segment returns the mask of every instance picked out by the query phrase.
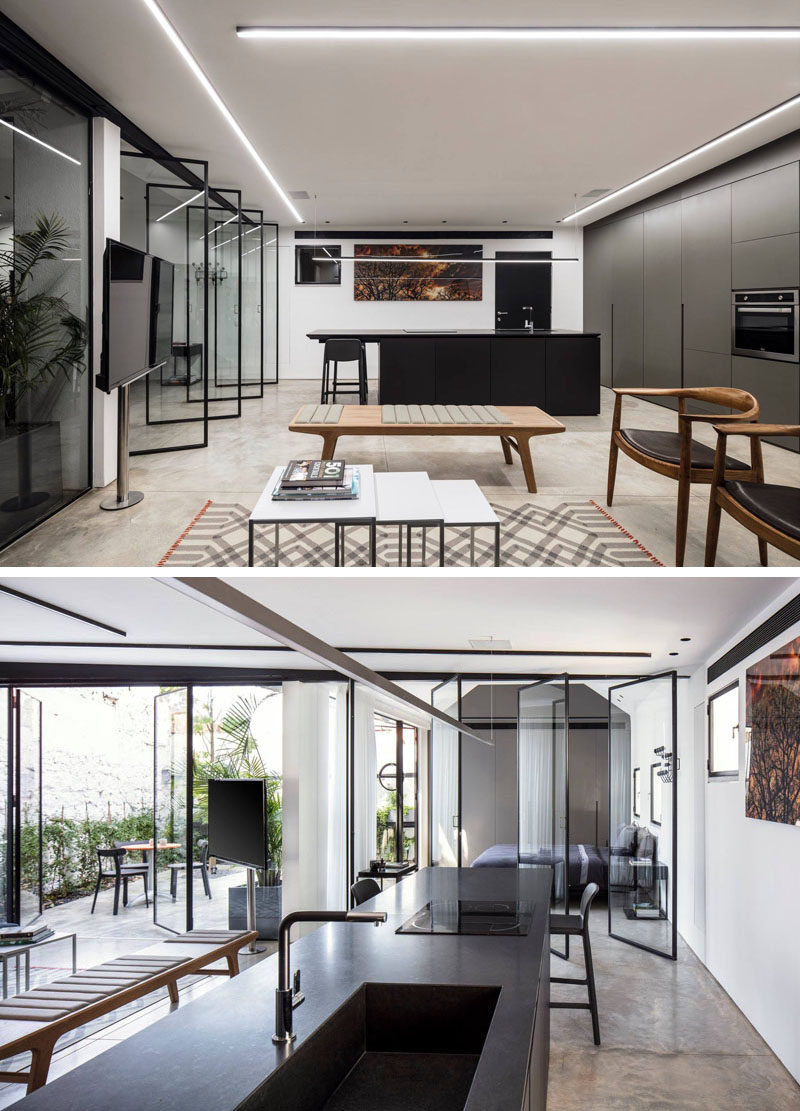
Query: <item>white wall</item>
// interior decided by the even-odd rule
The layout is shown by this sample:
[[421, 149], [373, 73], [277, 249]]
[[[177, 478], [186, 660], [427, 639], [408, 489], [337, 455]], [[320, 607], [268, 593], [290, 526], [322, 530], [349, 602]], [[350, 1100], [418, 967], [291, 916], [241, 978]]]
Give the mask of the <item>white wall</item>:
[[[740, 696], [740, 746], [738, 779], [707, 781], [705, 792], [705, 907], [706, 915], [705, 964], [792, 1074], [800, 1083], [800, 951], [798, 947], [798, 923], [800, 919], [800, 827], [745, 818], [745, 684], [746, 668], [800, 635], [800, 622], [706, 688], [709, 696], [738, 679]], [[719, 656], [798, 592], [796, 585], [714, 654]]]
[[[341, 286], [296, 286], [294, 281], [295, 241], [293, 228], [281, 228], [279, 238], [280, 297], [279, 318], [279, 361], [281, 378], [320, 378], [322, 355], [320, 343], [306, 339], [308, 332], [323, 328], [347, 329], [370, 328], [493, 328], [495, 323], [493, 266], [484, 267], [483, 301], [474, 302], [355, 302], [353, 295], [353, 262], [343, 261]], [[494, 240], [488, 237], [482, 243], [485, 257], [493, 257], [496, 250], [551, 250], [555, 256], [578, 257], [580, 262], [555, 264], [552, 269], [552, 328], [581, 330], [583, 321], [582, 240], [580, 229], [555, 228], [552, 240]], [[354, 241], [320, 233], [319, 242], [341, 245], [343, 254], [351, 254]], [[370, 378], [376, 377], [378, 369], [378, 348], [370, 344], [367, 357]], [[425, 231], [411, 229], [404, 232], [403, 240], [426, 243]]]

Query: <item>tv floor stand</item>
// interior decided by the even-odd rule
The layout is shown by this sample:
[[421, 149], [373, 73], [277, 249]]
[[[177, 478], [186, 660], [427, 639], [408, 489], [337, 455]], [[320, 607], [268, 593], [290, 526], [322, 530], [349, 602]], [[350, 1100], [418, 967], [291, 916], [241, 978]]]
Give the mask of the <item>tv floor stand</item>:
[[102, 509], [110, 511], [130, 508], [143, 500], [144, 494], [138, 491], [129, 490], [129, 472], [130, 386], [126, 384], [118, 388], [117, 470], [116, 495], [106, 499], [99, 504]]

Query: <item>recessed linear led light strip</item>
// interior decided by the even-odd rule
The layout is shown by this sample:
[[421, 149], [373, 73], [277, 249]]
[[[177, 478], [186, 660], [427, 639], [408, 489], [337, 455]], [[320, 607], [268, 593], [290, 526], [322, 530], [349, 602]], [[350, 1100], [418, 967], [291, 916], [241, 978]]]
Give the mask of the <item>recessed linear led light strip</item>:
[[[230, 243], [234, 242], [241, 237], [237, 235], [227, 240], [211, 245], [210, 250], [216, 250]], [[256, 231], [261, 225], [256, 226], [251, 228], [247, 231], [243, 233], [243, 237], [249, 235]]]
[[237, 219], [239, 215], [238, 212], [222, 223], [217, 225], [206, 234], [197, 238], [200, 240], [204, 239], [216, 234], [220, 230], [232, 221]]
[[738, 27], [492, 27], [456, 27], [324, 26], [236, 26], [237, 37], [279, 40], [334, 40], [501, 41], [584, 41], [588, 40], [611, 41], [684, 40], [775, 40], [800, 38], [800, 27], [770, 27], [766, 26]]
[[396, 263], [424, 263], [433, 264], [459, 262], [479, 264], [501, 264], [540, 265], [558, 262], [580, 262], [578, 257], [557, 257], [537, 259], [506, 259], [490, 257], [481, 257], [475, 258], [450, 255], [436, 257], [402, 256], [378, 256], [374, 255], [360, 256], [343, 256], [335, 257], [328, 255], [311, 257], [313, 262], [337, 262], [342, 261]]
[[81, 162], [77, 159], [56, 148], [5, 120], [0, 119], [0, 124], [14, 132], [57, 155], [69, 161], [78, 166], [81, 166]]
[[223, 116], [228, 124], [292, 214], [299, 224], [305, 222], [291, 201], [288, 195], [274, 176], [261, 156], [217, 91], [176, 30], [159, 6], [154, 0], [143, 0], [143, 2]]
[[593, 210], [662, 175], [709, 151], [774, 118], [780, 114], [794, 107], [800, 107], [800, 95], [797, 95], [700, 146], [603, 197], [563, 218], [562, 223], [566, 223]]
[[205, 190], [201, 190], [201, 191], [176, 206], [161, 216], [157, 218], [155, 222], [160, 222], [194, 202], [196, 200], [205, 195]]

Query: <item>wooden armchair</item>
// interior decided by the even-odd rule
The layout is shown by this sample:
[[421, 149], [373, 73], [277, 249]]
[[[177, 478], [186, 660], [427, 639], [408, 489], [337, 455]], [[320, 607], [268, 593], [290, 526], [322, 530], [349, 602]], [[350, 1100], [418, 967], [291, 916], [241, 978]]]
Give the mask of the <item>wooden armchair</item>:
[[714, 426], [718, 436], [714, 471], [712, 479], [706, 541], [705, 566], [714, 566], [715, 562], [721, 514], [722, 509], [757, 536], [761, 565], [767, 566], [768, 544], [772, 545], [795, 558], [800, 559], [800, 488], [764, 483], [763, 475], [755, 482], [744, 483], [738, 480], [741, 476], [728, 476], [724, 463], [729, 435], [744, 435], [750, 437], [751, 444], [759, 443], [761, 435], [796, 437], [800, 435], [800, 425], [747, 424], [742, 425], [725, 423]]
[[[612, 425], [608, 471], [607, 504], [612, 504], [619, 450], [644, 467], [678, 481], [675, 562], [677, 566], [683, 566], [687, 531], [691, 483], [711, 484], [714, 468], [715, 454], [713, 449], [692, 438], [692, 426], [694, 422], [711, 423], [722, 421], [757, 421], [759, 414], [759, 405], [754, 395], [741, 390], [723, 387], [698, 387], [694, 388], [614, 388], [616, 398]], [[621, 429], [622, 400], [627, 395], [644, 398], [660, 396], [678, 398], [678, 432], [642, 429]], [[750, 441], [751, 459], [749, 464], [733, 458], [725, 458], [725, 472], [743, 481], [763, 482], [763, 469], [760, 439], [755, 435]], [[686, 401], [695, 401], [737, 410], [737, 414], [699, 414], [686, 412]]]

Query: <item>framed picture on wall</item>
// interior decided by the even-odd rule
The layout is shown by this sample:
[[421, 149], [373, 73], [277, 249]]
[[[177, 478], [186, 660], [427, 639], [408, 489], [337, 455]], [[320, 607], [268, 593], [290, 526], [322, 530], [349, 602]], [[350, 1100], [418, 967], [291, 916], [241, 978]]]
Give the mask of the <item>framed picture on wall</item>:
[[747, 669], [746, 680], [746, 738], [749, 749], [749, 760], [747, 768], [746, 817], [800, 827], [800, 636]]
[[641, 769], [637, 767], [633, 769], [633, 816], [637, 818], [641, 816]]
[[658, 774], [661, 763], [654, 763], [650, 765], [650, 820], [651, 824], [660, 825], [662, 821], [662, 781]]

